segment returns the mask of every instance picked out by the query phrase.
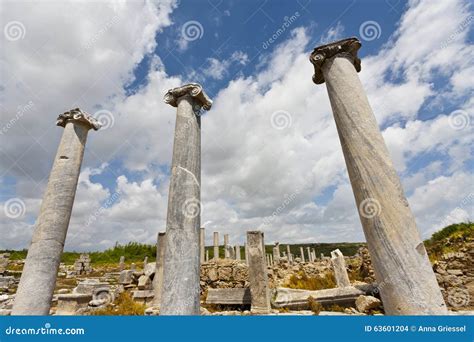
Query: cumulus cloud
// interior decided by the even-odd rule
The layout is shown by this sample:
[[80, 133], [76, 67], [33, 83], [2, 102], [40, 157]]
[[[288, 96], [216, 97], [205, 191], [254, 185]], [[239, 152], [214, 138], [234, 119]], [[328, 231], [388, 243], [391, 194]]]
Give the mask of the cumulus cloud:
[[[154, 57], [144, 85], [129, 96], [122, 88], [133, 80], [133, 67], [155, 47], [155, 34], [171, 23], [170, 16], [174, 3], [162, 3], [158, 6], [132, 2], [102, 6], [98, 9], [74, 3], [87, 20], [65, 32], [61, 28], [68, 22], [67, 13], [42, 9], [42, 18], [49, 17], [50, 29], [35, 29], [40, 24], [15, 5], [9, 11], [8, 20], [18, 19], [24, 22], [33, 46], [21, 42], [2, 52], [2, 67], [8, 76], [2, 83], [1, 101], [8, 121], [31, 100], [33, 104], [1, 138], [8, 137], [10, 144], [2, 144], [2, 183], [14, 189], [1, 197], [2, 206], [12, 195], [24, 198], [28, 208], [24, 218], [15, 221], [0, 215], [1, 247], [27, 247], [61, 131], [53, 125], [56, 114], [77, 105], [92, 112], [101, 109], [109, 110], [114, 116], [114, 125], [100, 132], [91, 132], [74, 208], [67, 244], [68, 249], [103, 249], [118, 242], [137, 241], [154, 243], [157, 231], [164, 231], [175, 115], [175, 109], [163, 103], [162, 96], [167, 90], [183, 83], [180, 77], [168, 75], [158, 56]], [[213, 108], [202, 117], [202, 187], [203, 217], [207, 230], [230, 234], [232, 242], [243, 242], [248, 229], [262, 229], [268, 242], [360, 241], [364, 239], [325, 87], [313, 85], [311, 78], [313, 69], [308, 59], [310, 37], [305, 27], [295, 27], [289, 38], [265, 53], [254, 75], [235, 77], [215, 95]], [[467, 95], [473, 86], [464, 76], [472, 72], [472, 51], [466, 42], [467, 29], [459, 30], [459, 25], [469, 17], [468, 7], [461, 2], [442, 2], [412, 1], [397, 29], [378, 53], [364, 58], [360, 76], [407, 194], [424, 238], [445, 223], [472, 217], [472, 206], [465, 204], [472, 193], [472, 175], [467, 167], [472, 139], [469, 129], [453, 128], [451, 112], [443, 109], [455, 107], [468, 113], [473, 104]], [[209, 79], [222, 80], [249, 62], [246, 52], [238, 51], [226, 60], [209, 59], [203, 75]], [[344, 26], [339, 23], [327, 31], [327, 40], [344, 36]], [[434, 113], [429, 120], [420, 118], [428, 106]], [[434, 84], [441, 76], [447, 85], [440, 88]], [[127, 20], [127, 25], [117, 25], [117, 21]]]

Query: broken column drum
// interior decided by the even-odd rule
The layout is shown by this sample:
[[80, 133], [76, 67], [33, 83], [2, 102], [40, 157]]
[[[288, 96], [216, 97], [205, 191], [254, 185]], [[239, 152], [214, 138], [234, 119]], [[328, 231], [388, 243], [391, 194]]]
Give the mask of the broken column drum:
[[375, 118], [357, 73], [361, 70], [361, 62], [357, 54], [361, 44], [357, 38], [350, 38], [315, 48], [309, 59], [314, 66], [313, 81], [317, 84], [326, 83], [328, 94], [360, 218], [368, 245], [377, 281], [379, 285], [385, 311], [389, 315], [447, 314], [447, 310], [413, 216]]
[[268, 279], [266, 263], [265, 259], [264, 238], [263, 232], [257, 231], [247, 231], [247, 240], [249, 263], [249, 279], [251, 295], [251, 310], [253, 313], [260, 314], [269, 313], [270, 309], [270, 294], [268, 286]]
[[29, 248], [12, 311], [12, 315], [47, 315], [49, 312], [61, 256], [63, 250], [69, 224], [88, 133], [90, 129], [98, 130], [101, 124], [88, 114], [77, 108], [58, 116], [56, 125], [64, 127], [63, 133], [53, 165], [37, 222]]
[[191, 83], [168, 91], [164, 98], [165, 102], [177, 108], [176, 122], [171, 170], [166, 231], [166, 246], [160, 314], [165, 315], [199, 315], [200, 247], [199, 238], [201, 206], [200, 198], [201, 158], [201, 113], [202, 109], [210, 110], [212, 103], [199, 84]]

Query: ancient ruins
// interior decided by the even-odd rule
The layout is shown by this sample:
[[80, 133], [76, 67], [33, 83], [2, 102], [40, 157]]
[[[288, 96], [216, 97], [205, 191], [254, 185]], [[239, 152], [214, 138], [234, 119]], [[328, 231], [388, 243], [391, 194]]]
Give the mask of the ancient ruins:
[[[70, 315], [93, 314], [101, 309], [115, 307], [117, 298], [128, 293], [135, 302], [144, 305], [144, 315], [195, 315], [330, 314], [337, 310], [338, 314], [439, 315], [461, 306], [470, 307], [474, 277], [474, 241], [466, 251], [443, 256], [444, 260], [432, 266], [375, 118], [357, 74], [362, 68], [357, 53], [361, 45], [357, 38], [349, 38], [315, 48], [309, 58], [314, 67], [313, 83], [326, 85], [355, 199], [366, 239], [368, 250], [363, 247], [353, 256], [346, 256], [337, 248], [326, 257], [312, 246], [298, 247], [283, 243], [266, 241], [262, 231], [248, 229], [245, 241], [231, 241], [230, 235], [212, 231], [213, 246], [205, 246], [206, 228], [201, 226], [201, 112], [212, 109], [212, 101], [199, 84], [193, 83], [169, 90], [164, 96], [164, 101], [177, 109], [167, 213], [166, 231], [157, 233], [156, 262], [147, 258], [141, 263], [130, 263], [122, 255], [115, 266], [96, 270], [89, 255], [83, 253], [72, 266], [60, 263], [69, 223], [88, 132], [101, 127], [94, 118], [76, 108], [59, 116], [57, 125], [64, 128], [26, 260], [9, 260], [10, 254], [0, 254], [0, 313], [6, 315]], [[450, 268], [446, 260], [454, 260], [455, 269]]]

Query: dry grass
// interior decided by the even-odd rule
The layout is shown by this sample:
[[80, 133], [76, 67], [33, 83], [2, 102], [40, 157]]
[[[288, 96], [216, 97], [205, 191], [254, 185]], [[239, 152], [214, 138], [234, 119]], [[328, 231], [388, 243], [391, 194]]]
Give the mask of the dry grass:
[[323, 308], [323, 306], [312, 297], [310, 296], [308, 299], [308, 304], [309, 308], [315, 315], [319, 315], [319, 314]]
[[131, 296], [128, 292], [122, 292], [115, 301], [113, 306], [108, 306], [105, 308], [95, 310], [91, 315], [126, 315], [130, 316], [137, 315], [144, 315], [145, 308], [145, 304], [141, 304], [134, 301]]
[[335, 288], [336, 284], [334, 276], [332, 273], [325, 273], [323, 276], [309, 277], [303, 272], [291, 276], [289, 280], [285, 285], [285, 287], [296, 289], [314, 290], [318, 290], [331, 288]]

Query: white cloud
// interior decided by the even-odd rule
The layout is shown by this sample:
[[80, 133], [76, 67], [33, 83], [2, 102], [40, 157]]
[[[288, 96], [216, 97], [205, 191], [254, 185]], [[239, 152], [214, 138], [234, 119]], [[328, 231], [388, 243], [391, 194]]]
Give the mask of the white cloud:
[[[17, 178], [16, 193], [28, 202], [28, 218], [36, 217], [39, 205], [61, 130], [53, 125], [56, 114], [77, 104], [93, 112], [99, 103], [114, 114], [114, 126], [104, 131], [91, 132], [68, 237], [68, 248], [97, 249], [132, 240], [154, 243], [157, 232], [165, 228], [169, 166], [171, 159], [175, 114], [175, 109], [163, 103], [162, 96], [168, 89], [182, 84], [181, 78], [168, 76], [159, 58], [155, 58], [149, 71], [146, 85], [128, 97], [121, 87], [132, 80], [132, 70], [145, 54], [155, 47], [154, 33], [170, 23], [171, 4], [152, 9], [140, 3], [120, 3], [117, 7], [77, 8], [88, 18], [77, 31], [73, 25], [66, 33], [61, 30], [67, 20], [58, 12], [51, 13], [46, 7], [40, 18], [49, 18], [50, 30], [35, 29], [35, 17], [23, 17], [24, 23], [43, 55], [37, 57], [32, 46], [22, 43], [1, 54], [9, 69], [1, 99], [9, 118], [31, 98], [34, 105], [8, 132], [9, 145], [0, 151], [18, 163], [6, 166], [6, 176]], [[258, 70], [253, 76], [235, 78], [215, 95], [213, 108], [202, 117], [202, 197], [204, 209], [202, 222], [206, 222], [208, 244], [213, 230], [230, 234], [232, 243], [244, 240], [245, 230], [263, 229], [267, 242], [362, 241], [363, 236], [325, 87], [312, 84], [313, 67], [308, 61], [309, 45], [308, 31], [296, 27], [288, 40], [282, 41], [272, 52], [261, 56]], [[464, 165], [471, 157], [472, 138], [469, 129], [455, 130], [450, 126], [449, 113], [434, 106], [434, 119], [423, 121], [419, 119], [421, 108], [445, 102], [467, 111], [473, 102], [464, 98], [473, 85], [463, 76], [473, 72], [465, 31], [460, 31], [450, 43], [440, 49], [440, 41], [450, 38], [467, 14], [466, 6], [458, 2], [434, 4], [422, 1], [411, 3], [396, 32], [378, 54], [363, 59], [360, 76], [380, 125], [385, 127], [383, 134], [397, 170], [400, 174], [421, 231], [426, 238], [454, 209], [458, 218], [473, 214], [466, 207], [455, 209], [471, 191], [471, 176]], [[202, 74], [211, 79], [221, 80], [250, 62], [245, 52], [238, 51], [226, 60], [210, 59]], [[31, 235], [31, 221], [10, 221], [1, 216], [0, 233], [6, 232], [5, 244], [16, 248], [27, 245]], [[108, 174], [120, 196], [87, 227], [86, 222], [114, 193], [94, 178]], [[90, 42], [92, 38], [98, 42], [76, 61], [72, 41]], [[127, 172], [140, 172], [139, 181], [104, 163], [119, 159]], [[98, 34], [105, 23], [98, 18], [114, 18], [115, 14], [128, 25], [111, 25], [104, 33]], [[344, 30], [341, 23], [327, 31], [327, 37], [339, 37]], [[441, 90], [435, 83], [440, 76], [449, 80]], [[45, 31], [52, 35], [61, 31], [59, 41], [49, 40]], [[421, 168], [409, 167], [419, 159], [427, 165]], [[20, 8], [10, 18], [22, 18]], [[434, 154], [428, 162], [422, 160], [427, 153]]]

